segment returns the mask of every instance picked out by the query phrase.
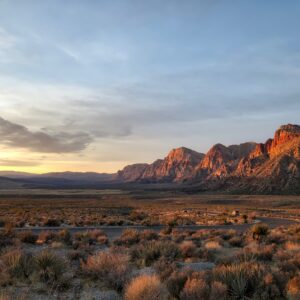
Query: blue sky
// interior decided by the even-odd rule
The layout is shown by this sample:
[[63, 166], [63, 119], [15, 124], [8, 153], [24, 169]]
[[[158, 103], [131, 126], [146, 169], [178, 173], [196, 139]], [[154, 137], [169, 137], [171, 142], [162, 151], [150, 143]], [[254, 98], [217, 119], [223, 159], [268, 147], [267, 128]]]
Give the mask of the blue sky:
[[62, 1], [48, 0], [42, 1], [0, 0], [0, 141], [0, 168], [5, 169], [27, 170], [36, 172], [70, 170], [115, 171], [128, 163], [149, 162], [164, 156], [172, 148], [183, 145], [205, 153], [214, 143], [220, 142], [226, 145], [252, 140], [262, 142], [273, 134], [276, 128], [285, 123], [299, 123], [300, 101], [300, 62], [299, 19], [300, 1], [220, 1], [216, 0], [198, 1], [126, 1]]

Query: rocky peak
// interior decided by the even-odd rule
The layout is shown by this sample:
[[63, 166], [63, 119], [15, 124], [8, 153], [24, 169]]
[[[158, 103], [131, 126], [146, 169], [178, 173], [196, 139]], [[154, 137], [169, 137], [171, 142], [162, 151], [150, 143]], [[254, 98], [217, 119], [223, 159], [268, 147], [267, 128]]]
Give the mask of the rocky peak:
[[166, 159], [167, 160], [170, 162], [180, 162], [188, 160], [191, 161], [200, 161], [204, 156], [205, 155], [184, 147], [179, 147], [181, 148], [176, 148], [171, 150], [167, 156]]
[[201, 163], [200, 168], [203, 169], [213, 170], [218, 168], [223, 164], [228, 161], [232, 159], [231, 151], [225, 146], [221, 144], [216, 144], [208, 151]]
[[298, 125], [288, 124], [280, 127], [275, 133], [274, 140], [273, 138], [272, 148], [276, 147], [279, 145], [284, 144], [292, 140], [292, 139], [299, 138], [300, 136], [300, 126]]

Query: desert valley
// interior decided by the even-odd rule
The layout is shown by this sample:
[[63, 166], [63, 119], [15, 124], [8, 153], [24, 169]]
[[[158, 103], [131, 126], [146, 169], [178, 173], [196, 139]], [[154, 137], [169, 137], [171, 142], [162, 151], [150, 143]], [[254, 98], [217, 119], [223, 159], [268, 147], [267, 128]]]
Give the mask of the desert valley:
[[0, 0], [0, 300], [300, 300], [300, 38], [300, 1], [222, 0], [116, 0], [112, 1], [52, 0]]

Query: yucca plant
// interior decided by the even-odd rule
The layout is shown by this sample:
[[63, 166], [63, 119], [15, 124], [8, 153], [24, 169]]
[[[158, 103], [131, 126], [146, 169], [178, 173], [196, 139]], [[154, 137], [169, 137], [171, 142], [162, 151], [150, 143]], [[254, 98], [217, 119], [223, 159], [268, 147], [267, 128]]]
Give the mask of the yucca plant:
[[39, 279], [44, 282], [57, 282], [62, 276], [64, 272], [65, 266], [65, 261], [61, 258], [53, 253], [48, 251], [42, 251], [42, 252], [38, 254], [35, 258], [35, 268]]
[[224, 265], [217, 267], [214, 271], [214, 275], [215, 279], [227, 285], [228, 289], [228, 294], [234, 299], [247, 299], [254, 293], [256, 288], [262, 280], [262, 271], [258, 264], [246, 262], [244, 263], [228, 265]]

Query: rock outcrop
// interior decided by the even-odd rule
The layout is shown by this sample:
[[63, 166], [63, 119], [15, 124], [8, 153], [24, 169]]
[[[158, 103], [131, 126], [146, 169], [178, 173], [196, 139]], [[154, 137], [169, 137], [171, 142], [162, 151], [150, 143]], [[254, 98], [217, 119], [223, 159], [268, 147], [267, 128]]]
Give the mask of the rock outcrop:
[[196, 186], [201, 190], [217, 190], [235, 192], [264, 193], [300, 193], [300, 126], [289, 124], [281, 126], [276, 132], [273, 139], [269, 139], [264, 143], [257, 143], [251, 142], [238, 145], [225, 146], [221, 144], [214, 145], [205, 155], [183, 147], [172, 150], [164, 159], [160, 159], [151, 164], [139, 164], [125, 167], [123, 170], [118, 172], [118, 176], [119, 180], [127, 182], [158, 183], [164, 182], [171, 183], [185, 183], [185, 185]]

